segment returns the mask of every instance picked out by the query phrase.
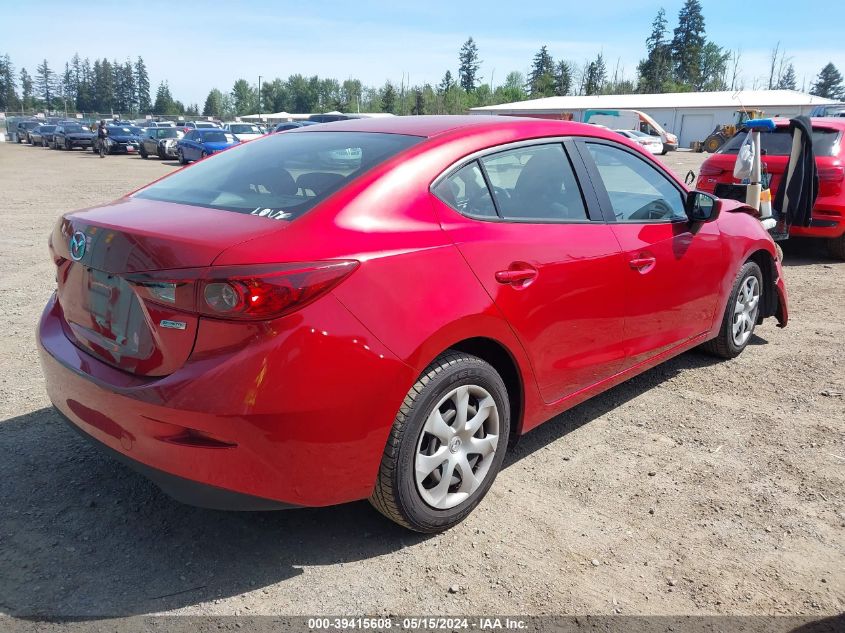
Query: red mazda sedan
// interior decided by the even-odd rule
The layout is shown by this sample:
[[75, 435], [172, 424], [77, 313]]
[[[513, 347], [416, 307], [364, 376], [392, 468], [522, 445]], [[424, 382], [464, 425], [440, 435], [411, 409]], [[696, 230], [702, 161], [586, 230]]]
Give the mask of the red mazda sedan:
[[[819, 190], [809, 227], [795, 226], [790, 227], [790, 235], [825, 239], [832, 255], [845, 261], [845, 141], [845, 118], [812, 118], [813, 142], [819, 179]], [[746, 133], [739, 133], [732, 138], [716, 153], [706, 159], [700, 169], [697, 185], [699, 191], [713, 192], [718, 183], [734, 183], [733, 171], [739, 149], [746, 137]], [[787, 119], [776, 119], [776, 128], [773, 132], [761, 134], [762, 161], [767, 172], [771, 177], [771, 188], [773, 195], [777, 188], [788, 163], [792, 140]]]
[[170, 175], [111, 204], [63, 215], [48, 241], [57, 269], [57, 288], [42, 316], [38, 336], [49, 398], [78, 431], [145, 474], [175, 498], [207, 507], [239, 509], [320, 506], [366, 499], [389, 518], [413, 530], [435, 533], [465, 518], [490, 489], [511, 440], [576, 404], [696, 345], [728, 359], [740, 354], [765, 316], [787, 322], [787, 297], [773, 242], [756, 218], [738, 203], [692, 192], [641, 148], [609, 130], [569, 122], [474, 116], [361, 119], [299, 129], [255, 140]]

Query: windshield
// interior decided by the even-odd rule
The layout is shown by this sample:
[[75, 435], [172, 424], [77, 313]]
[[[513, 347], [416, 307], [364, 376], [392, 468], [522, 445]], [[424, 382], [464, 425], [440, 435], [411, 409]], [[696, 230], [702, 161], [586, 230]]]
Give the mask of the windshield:
[[198, 128], [216, 128], [217, 126], [209, 122], [195, 122], [194, 125]]
[[[761, 154], [766, 155], [787, 156], [791, 153], [792, 137], [787, 126], [779, 126], [774, 132], [764, 132], [760, 133], [761, 145]], [[812, 135], [813, 139], [813, 151], [818, 156], [834, 156], [838, 150], [838, 144], [840, 134], [837, 130], [814, 127]], [[738, 154], [739, 149], [747, 135], [747, 131], [740, 131], [719, 149], [717, 153], [726, 154]]]
[[235, 143], [236, 140], [233, 134], [220, 131], [213, 131], [211, 132], [206, 132], [201, 135], [201, 142], [218, 143]]
[[274, 135], [257, 140], [196, 164], [189, 169], [181, 170], [135, 194], [139, 198], [214, 208], [278, 219], [295, 219], [358, 176], [423, 139], [419, 137], [391, 134], [344, 132], [311, 132]]
[[26, 122], [21, 125], [25, 129], [33, 129], [41, 125], [41, 123], [37, 122]]
[[79, 125], [65, 125], [64, 127], [64, 131], [67, 132], [79, 132], [86, 131]]
[[241, 124], [233, 124], [229, 126], [231, 132], [238, 134], [262, 134], [261, 130], [255, 125]]
[[41, 133], [42, 132], [50, 132], [54, 131], [57, 126], [55, 125], [45, 125], [40, 128]]
[[123, 127], [109, 126], [108, 129], [109, 134], [118, 136], [123, 135], [131, 135], [135, 134], [130, 127]]
[[181, 138], [184, 136], [184, 132], [175, 128], [159, 128], [155, 130], [156, 138]]

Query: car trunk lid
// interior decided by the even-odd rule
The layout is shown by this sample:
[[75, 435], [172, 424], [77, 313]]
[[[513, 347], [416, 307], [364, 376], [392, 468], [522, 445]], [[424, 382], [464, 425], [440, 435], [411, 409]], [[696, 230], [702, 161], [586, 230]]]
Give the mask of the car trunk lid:
[[197, 315], [169, 307], [166, 300], [154, 302], [143, 299], [133, 281], [139, 274], [210, 266], [218, 255], [228, 247], [283, 228], [287, 223], [200, 207], [124, 197], [111, 205], [65, 214], [51, 234], [50, 245], [57, 267], [57, 295], [64, 314], [67, 335], [79, 347], [113, 366], [138, 375], [166, 376], [183, 365], [192, 351], [199, 320]]

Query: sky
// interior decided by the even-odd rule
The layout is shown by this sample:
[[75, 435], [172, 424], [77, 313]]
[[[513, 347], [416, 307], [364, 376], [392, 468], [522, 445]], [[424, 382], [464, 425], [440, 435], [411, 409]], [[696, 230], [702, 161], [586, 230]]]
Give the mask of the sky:
[[[381, 85], [387, 80], [412, 84], [439, 83], [447, 69], [456, 74], [459, 48], [470, 35], [476, 40], [483, 64], [480, 73], [485, 83], [500, 85], [509, 71], [527, 73], [532, 57], [544, 43], [555, 59], [566, 59], [581, 64], [603, 51], [610, 75], [618, 64], [625, 77], [635, 79], [637, 62], [645, 55], [645, 41], [658, 8], [665, 7], [671, 31], [684, 0], [653, 2], [616, 0], [576, 3], [562, 1], [535, 0], [531, 3], [459, 0], [419, 0], [413, 3], [374, 0], [302, 2], [239, 1], [147, 0], [141, 4], [100, 0], [96, 2], [56, 0], [15, 3], [14, 18], [7, 9], [6, 17], [17, 25], [49, 23], [55, 37], [33, 36], [33, 32], [44, 32], [44, 27], [3, 29], [0, 54], [9, 53], [17, 73], [24, 66], [32, 75], [43, 58], [57, 71], [77, 52], [84, 58], [134, 59], [139, 55], [145, 59], [154, 93], [159, 81], [167, 80], [174, 98], [202, 106], [211, 87], [227, 91], [239, 77], [254, 83], [295, 74], [361, 79], [365, 85]], [[778, 42], [796, 68], [799, 91], [806, 80], [807, 91], [821, 68], [831, 61], [845, 74], [845, 48], [842, 44], [841, 0], [819, 0], [806, 9], [782, 0], [772, 0], [754, 7], [752, 20], [742, 20], [741, 2], [702, 0], [708, 38], [726, 49], [741, 50], [741, 73], [745, 89], [766, 88], [770, 51]]]

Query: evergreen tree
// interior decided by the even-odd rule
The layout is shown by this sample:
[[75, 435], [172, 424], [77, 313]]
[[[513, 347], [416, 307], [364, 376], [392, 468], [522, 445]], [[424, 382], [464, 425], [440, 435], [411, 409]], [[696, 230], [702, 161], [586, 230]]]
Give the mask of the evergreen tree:
[[199, 116], [199, 109], [197, 104], [190, 104], [184, 111], [186, 116], [196, 117]]
[[585, 86], [584, 90], [586, 95], [592, 95], [601, 94], [607, 80], [607, 74], [606, 65], [603, 58], [603, 54], [599, 53], [596, 59], [588, 65], [585, 80]]
[[95, 59], [94, 72], [94, 97], [97, 111], [100, 113], [110, 113], [114, 111], [115, 89], [114, 77], [111, 63], [105, 58], [98, 62]]
[[76, 107], [79, 112], [89, 111], [94, 109], [94, 73], [90, 61], [87, 57], [81, 64], [81, 79], [78, 90]]
[[395, 88], [391, 82], [387, 81], [382, 91], [381, 100], [381, 111], [391, 113], [395, 113], [397, 96]]
[[525, 89], [525, 79], [522, 73], [516, 71], [512, 71], [507, 74], [504, 84], [496, 88], [494, 95], [494, 100], [498, 103], [508, 103], [520, 101], [526, 99], [527, 95]]
[[425, 115], [425, 105], [423, 93], [422, 89], [418, 88], [414, 90], [414, 105], [410, 112], [414, 115]]
[[173, 114], [177, 114], [175, 103], [173, 99], [167, 81], [162, 81], [159, 85], [156, 94], [155, 102], [152, 107], [154, 113], [162, 115]]
[[527, 88], [531, 97], [543, 97], [552, 96], [555, 91], [555, 76], [554, 60], [548, 52], [546, 45], [543, 45], [538, 53], [534, 56], [531, 69], [529, 75]]
[[670, 42], [666, 39], [667, 31], [667, 22], [664, 8], [660, 8], [652, 24], [652, 30], [646, 41], [647, 57], [639, 62], [638, 69], [639, 82], [638, 89], [640, 93], [663, 93], [664, 87], [671, 78], [672, 68], [671, 58], [672, 54]]
[[[20, 101], [17, 94], [14, 70], [10, 57], [7, 54], [0, 57], [0, 110], [18, 110], [21, 106]], [[25, 69], [21, 69], [21, 79], [24, 75]], [[30, 83], [30, 92], [31, 90], [31, 81]]]
[[20, 74], [21, 96], [22, 107], [24, 111], [30, 111], [34, 109], [35, 105], [33, 96], [34, 84], [33, 79], [25, 68], [21, 68]]
[[475, 88], [481, 78], [478, 74], [481, 64], [478, 53], [477, 47], [472, 37], [470, 37], [461, 48], [459, 56], [459, 83], [464, 90], [471, 93]]
[[818, 76], [811, 89], [811, 94], [825, 98], [839, 100], [845, 98], [845, 90], [843, 87], [843, 79], [841, 74], [833, 63], [831, 62], [823, 67]]
[[565, 96], [569, 94], [572, 86], [572, 76], [571, 67], [569, 63], [561, 59], [556, 65], [555, 80], [555, 95], [560, 96]]
[[214, 88], [209, 92], [204, 105], [202, 113], [205, 116], [212, 116], [216, 118], [222, 118], [223, 114], [223, 96], [220, 90]]
[[679, 14], [678, 25], [674, 30], [674, 35], [671, 45], [671, 49], [674, 66], [675, 80], [680, 84], [686, 87], [693, 87], [701, 84], [701, 63], [702, 53], [705, 43], [705, 22], [699, 0], [686, 0]]
[[134, 68], [134, 77], [137, 93], [138, 108], [140, 112], [145, 113], [149, 112], [151, 107], [150, 88], [150, 83], [148, 74], [143, 59], [139, 56], [136, 61]]
[[354, 79], [349, 79], [342, 82], [341, 91], [342, 99], [347, 112], [348, 111], [353, 112], [360, 111], [360, 106], [363, 88], [360, 80]]
[[790, 63], [781, 77], [777, 85], [777, 89], [793, 90], [797, 90], [797, 79], [794, 67], [792, 63]]
[[53, 72], [50, 68], [45, 58], [36, 68], [35, 87], [38, 95], [43, 100], [45, 109], [52, 110], [52, 101], [55, 94], [54, 87], [55, 81], [55, 77]]
[[455, 84], [452, 76], [451, 71], [447, 70], [441, 82], [438, 87], [438, 90], [443, 93], [447, 93]]

